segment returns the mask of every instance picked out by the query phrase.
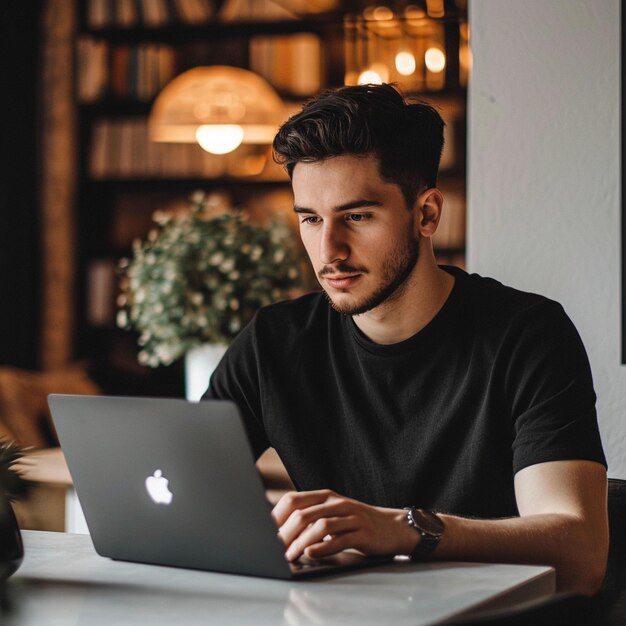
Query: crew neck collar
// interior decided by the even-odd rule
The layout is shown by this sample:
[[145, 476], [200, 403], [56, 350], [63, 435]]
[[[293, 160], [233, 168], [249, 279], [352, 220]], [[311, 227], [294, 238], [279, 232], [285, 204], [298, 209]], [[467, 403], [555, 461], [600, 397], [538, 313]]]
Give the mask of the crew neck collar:
[[342, 315], [342, 322], [358, 345], [369, 352], [383, 356], [387, 355], [391, 356], [410, 351], [427, 341], [449, 322], [459, 308], [458, 306], [468, 275], [464, 270], [454, 266], [439, 265], [439, 267], [453, 276], [455, 281], [451, 291], [441, 308], [427, 324], [415, 334], [399, 342], [391, 344], [379, 344], [368, 338], [358, 327], [351, 316]]

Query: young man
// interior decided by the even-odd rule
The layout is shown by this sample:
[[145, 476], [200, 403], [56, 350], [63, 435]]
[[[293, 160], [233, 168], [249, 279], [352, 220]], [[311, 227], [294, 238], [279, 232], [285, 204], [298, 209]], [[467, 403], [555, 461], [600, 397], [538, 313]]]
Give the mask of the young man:
[[605, 460], [597, 428], [594, 393], [587, 356], [575, 329], [559, 304], [435, 262], [431, 240], [441, 217], [443, 198], [435, 183], [443, 142], [443, 121], [428, 105], [408, 103], [392, 85], [345, 87], [317, 97], [283, 125], [274, 141], [274, 154], [290, 173], [302, 239], [323, 292], [262, 309], [231, 347], [211, 379], [207, 397], [233, 399], [240, 407], [257, 456], [271, 445], [277, 450], [298, 490], [283, 497], [272, 511], [290, 560], [305, 554], [315, 559], [350, 547], [369, 554], [404, 554], [425, 558], [550, 564], [556, 567], [560, 588], [590, 594], [597, 590], [603, 578], [608, 545]]

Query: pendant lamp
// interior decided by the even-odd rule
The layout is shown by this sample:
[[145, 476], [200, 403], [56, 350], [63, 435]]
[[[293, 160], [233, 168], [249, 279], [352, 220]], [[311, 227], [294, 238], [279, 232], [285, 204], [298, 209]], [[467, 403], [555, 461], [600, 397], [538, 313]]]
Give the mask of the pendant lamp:
[[240, 144], [270, 144], [284, 118], [284, 109], [282, 100], [266, 80], [253, 72], [240, 68], [222, 65], [192, 68], [179, 75], [164, 87], [155, 100], [148, 121], [150, 138], [156, 142], [199, 143], [202, 148], [213, 154], [224, 154], [234, 151]]

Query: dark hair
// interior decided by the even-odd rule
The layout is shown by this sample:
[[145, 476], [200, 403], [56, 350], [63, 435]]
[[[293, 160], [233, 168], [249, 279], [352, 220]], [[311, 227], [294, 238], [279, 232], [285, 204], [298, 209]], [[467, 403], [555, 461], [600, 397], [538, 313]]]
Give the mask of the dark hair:
[[444, 121], [434, 107], [422, 102], [409, 103], [396, 87], [390, 84], [375, 85], [369, 84], [324, 91], [306, 103], [300, 112], [294, 115], [281, 126], [273, 142], [274, 161], [285, 166], [290, 178], [297, 163], [317, 161], [336, 156], [373, 154], [378, 158], [380, 175], [383, 179], [400, 187], [408, 206], [412, 206], [421, 188], [436, 186], [437, 175], [443, 144]]

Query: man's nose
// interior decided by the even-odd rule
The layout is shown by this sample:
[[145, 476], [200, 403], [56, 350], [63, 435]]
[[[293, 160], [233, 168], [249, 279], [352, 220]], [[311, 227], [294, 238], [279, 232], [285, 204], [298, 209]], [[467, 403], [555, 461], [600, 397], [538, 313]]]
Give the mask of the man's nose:
[[323, 229], [320, 244], [320, 259], [321, 263], [328, 265], [339, 261], [343, 261], [347, 259], [349, 255], [349, 247], [347, 241], [342, 236], [339, 228], [334, 225], [325, 225]]

